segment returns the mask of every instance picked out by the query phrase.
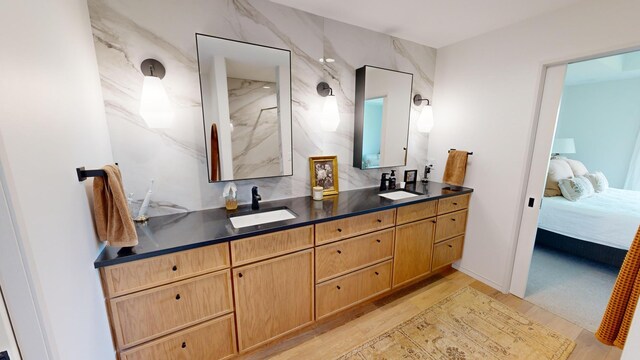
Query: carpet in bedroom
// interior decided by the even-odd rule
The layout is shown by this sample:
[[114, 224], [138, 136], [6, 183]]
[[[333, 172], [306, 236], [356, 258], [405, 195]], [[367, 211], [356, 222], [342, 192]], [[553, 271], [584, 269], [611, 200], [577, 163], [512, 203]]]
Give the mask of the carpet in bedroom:
[[546, 248], [536, 246], [534, 252], [525, 296], [526, 300], [554, 313], [590, 331], [595, 332], [599, 325], [613, 288], [619, 269]]

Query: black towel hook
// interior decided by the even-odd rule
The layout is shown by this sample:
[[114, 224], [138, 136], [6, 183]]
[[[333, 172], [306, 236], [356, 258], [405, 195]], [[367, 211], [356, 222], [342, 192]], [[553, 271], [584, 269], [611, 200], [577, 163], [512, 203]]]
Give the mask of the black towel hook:
[[[451, 151], [455, 151], [457, 149], [453, 149], [453, 148], [448, 151], [450, 154]], [[468, 155], [473, 155], [473, 152], [467, 152]]]
[[[76, 168], [77, 178], [78, 176], [78, 181], [81, 182], [85, 181], [87, 178], [92, 177], [106, 177], [106, 173], [105, 171], [101, 169], [89, 170], [85, 170], [85, 166]], [[115, 163], [116, 166], [119, 163]]]

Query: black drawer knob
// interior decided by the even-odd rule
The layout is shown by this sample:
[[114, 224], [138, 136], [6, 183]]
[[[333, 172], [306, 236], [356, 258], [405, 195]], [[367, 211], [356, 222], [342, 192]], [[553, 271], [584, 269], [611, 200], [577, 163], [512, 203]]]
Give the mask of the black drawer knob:
[[379, 271], [378, 273], [376, 270], [375, 275], [379, 275]]
[[337, 250], [337, 253], [340, 254], [342, 253], [341, 250]]
[[186, 342], [183, 342], [181, 346], [183, 349], [187, 347], [187, 346]]
[[380, 223], [383, 221], [381, 219], [377, 219], [377, 222]]
[[456, 202], [454, 202], [453, 205], [456, 206], [459, 204]]
[[430, 221], [435, 224], [438, 222], [435, 220]]
[[172, 268], [172, 271], [175, 271], [173, 272], [177, 271], [178, 267], [177, 269], [177, 266], [174, 265]]
[[381, 240], [379, 239], [376, 240], [377, 243], [381, 243]]
[[238, 277], [241, 278], [243, 277], [243, 274], [242, 273], [238, 273]]
[[447, 245], [449, 246], [447, 247], [452, 248], [452, 245], [450, 244]]
[[337, 228], [337, 230], [338, 232], [342, 232], [342, 229], [341, 228]]
[[455, 222], [456, 220], [457, 219], [453, 218], [450, 220]]
[[175, 298], [176, 300], [180, 300], [181, 298], [180, 294], [177, 294]]
[[339, 290], [342, 288], [338, 285], [337, 288]]

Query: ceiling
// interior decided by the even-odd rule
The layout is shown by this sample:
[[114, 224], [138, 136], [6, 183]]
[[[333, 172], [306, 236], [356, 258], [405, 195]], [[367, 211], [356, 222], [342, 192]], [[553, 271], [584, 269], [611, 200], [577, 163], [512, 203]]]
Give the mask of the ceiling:
[[275, 2], [328, 18], [369, 29], [437, 48], [445, 46], [549, 12], [577, 3], [584, 0], [411, 0], [270, 0]]

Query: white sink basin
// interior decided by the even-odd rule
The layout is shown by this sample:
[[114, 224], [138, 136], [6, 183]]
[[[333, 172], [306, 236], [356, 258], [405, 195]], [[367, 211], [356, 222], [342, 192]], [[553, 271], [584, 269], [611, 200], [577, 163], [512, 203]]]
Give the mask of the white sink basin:
[[230, 221], [235, 228], [241, 228], [269, 223], [274, 222], [293, 219], [297, 217], [293, 212], [287, 209], [281, 209], [277, 209], [260, 212], [244, 215], [230, 217]]
[[399, 200], [419, 196], [416, 194], [405, 191], [399, 190], [397, 191], [381, 194], [379, 194], [379, 196], [392, 200]]

